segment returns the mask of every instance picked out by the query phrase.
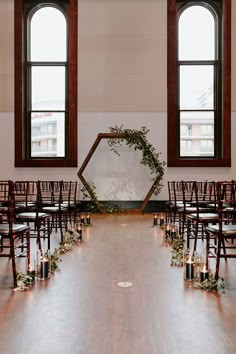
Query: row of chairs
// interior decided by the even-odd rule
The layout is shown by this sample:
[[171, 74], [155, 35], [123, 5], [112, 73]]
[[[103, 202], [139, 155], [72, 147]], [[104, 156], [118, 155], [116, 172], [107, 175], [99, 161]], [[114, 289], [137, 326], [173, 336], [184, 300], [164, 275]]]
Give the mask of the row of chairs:
[[193, 240], [193, 250], [196, 251], [198, 238], [206, 241], [206, 262], [208, 267], [209, 258], [215, 257], [216, 261], [216, 266], [215, 277], [218, 278], [219, 273], [220, 259], [224, 258], [227, 262], [227, 258], [236, 258], [234, 239], [236, 239], [236, 181], [180, 181], [174, 182], [168, 182], [169, 198], [167, 209], [167, 216], [170, 221], [179, 223], [179, 232], [186, 235], [187, 248], [189, 248], [191, 240]]
[[0, 257], [7, 257], [11, 258], [12, 264], [14, 288], [17, 282], [16, 259], [18, 257], [26, 256], [29, 265], [30, 259], [30, 239], [35, 238], [40, 251], [42, 249], [42, 240], [47, 241], [47, 249], [50, 249], [50, 237], [53, 229], [60, 231], [61, 242], [63, 242], [63, 236], [69, 225], [75, 223], [77, 219], [79, 190], [79, 186], [76, 181], [38, 181], [0, 181]]

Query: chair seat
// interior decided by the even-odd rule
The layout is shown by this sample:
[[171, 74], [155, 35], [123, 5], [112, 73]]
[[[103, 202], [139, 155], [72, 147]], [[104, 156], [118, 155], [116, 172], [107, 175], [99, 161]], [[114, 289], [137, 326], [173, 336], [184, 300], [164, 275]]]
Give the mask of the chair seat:
[[[236, 236], [236, 224], [230, 224], [228, 225], [223, 225], [222, 229], [222, 233], [227, 236]], [[206, 226], [206, 231], [216, 234], [219, 232], [219, 225], [211, 225], [207, 227]]]
[[224, 207], [223, 211], [226, 212], [235, 212], [235, 208], [234, 207], [226, 206], [228, 207]]
[[31, 208], [36, 206], [36, 203], [32, 202], [27, 202], [29, 203], [23, 202], [16, 202], [15, 206], [17, 207], [15, 208], [24, 208], [28, 207], [26, 208]]
[[61, 204], [61, 208], [67, 208], [69, 205], [69, 201], [65, 201], [61, 203], [62, 204], [56, 203], [54, 205], [55, 207], [59, 207]]
[[[35, 212], [23, 212], [25, 213], [20, 213], [16, 215], [16, 219], [35, 220], [37, 216], [37, 213]], [[38, 218], [44, 218], [48, 217], [48, 214], [41, 212], [38, 213]]]
[[[197, 209], [194, 205], [193, 207], [185, 207], [185, 210], [184, 208], [180, 208], [180, 211], [182, 211], [186, 213], [186, 214], [193, 213], [197, 211]], [[202, 210], [202, 208], [199, 208], [199, 210]]]
[[185, 217], [192, 219], [196, 219], [197, 217], [200, 221], [204, 221], [213, 220], [213, 221], [218, 219], [218, 215], [214, 213], [202, 213], [196, 214], [198, 213], [193, 213], [188, 215]]
[[[30, 229], [31, 228], [26, 225], [22, 224], [13, 224], [12, 227], [14, 233], [22, 232], [25, 231], [29, 231]], [[0, 224], [0, 234], [3, 235], [8, 235], [9, 233], [9, 224]]]
[[60, 210], [58, 206], [49, 206], [41, 208], [46, 212], [50, 212], [55, 213], [60, 211], [58, 210]]
[[0, 212], [5, 213], [8, 211], [8, 207], [2, 206], [0, 206]]
[[[177, 207], [184, 207], [184, 203], [181, 201], [177, 201], [176, 204]], [[192, 205], [189, 203], [185, 203], [186, 208], [187, 207], [190, 207]]]
[[41, 208], [44, 210], [44, 211], [50, 213], [50, 212], [54, 213], [58, 213], [57, 212], [66, 210], [66, 207], [61, 205], [61, 209], [59, 206], [59, 205], [57, 206], [53, 206], [49, 207], [49, 206]]

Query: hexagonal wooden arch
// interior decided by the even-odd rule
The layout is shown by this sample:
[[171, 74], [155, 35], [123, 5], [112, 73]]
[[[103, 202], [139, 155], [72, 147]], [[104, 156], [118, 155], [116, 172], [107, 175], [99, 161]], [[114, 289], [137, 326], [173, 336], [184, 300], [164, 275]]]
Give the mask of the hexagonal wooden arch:
[[[106, 139], [122, 139], [123, 135], [122, 134], [112, 133], [99, 133], [88, 154], [80, 168], [77, 174], [90, 196], [92, 200], [97, 200], [97, 198], [90, 186], [89, 184], [82, 175], [85, 169], [93, 155], [95, 151], [101, 140]], [[161, 178], [160, 175], [159, 177], [158, 175], [153, 184], [148, 192], [139, 209], [131, 209], [131, 211], [139, 213], [143, 213], [146, 206], [151, 197], [155, 190]]]

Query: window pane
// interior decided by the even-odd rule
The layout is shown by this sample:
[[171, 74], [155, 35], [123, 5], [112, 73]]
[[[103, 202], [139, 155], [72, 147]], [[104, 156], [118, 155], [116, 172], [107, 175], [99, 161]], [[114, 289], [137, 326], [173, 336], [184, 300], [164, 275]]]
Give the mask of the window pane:
[[31, 113], [31, 157], [65, 157], [65, 113], [43, 112]]
[[213, 136], [214, 132], [213, 134], [213, 125], [208, 124], [206, 125], [204, 124], [200, 126], [201, 132], [201, 136]]
[[179, 60], [215, 60], [215, 27], [214, 29], [215, 22], [212, 13], [207, 9], [202, 6], [191, 6], [184, 11], [181, 15], [179, 21]]
[[32, 68], [32, 110], [65, 110], [65, 67], [42, 67], [36, 66]]
[[200, 143], [200, 147], [201, 155], [205, 155], [207, 156], [212, 152], [213, 148], [213, 141], [211, 140], [201, 140]]
[[[181, 112], [180, 115], [180, 156], [214, 156], [214, 112]], [[186, 134], [185, 126], [192, 127], [187, 130], [192, 132], [190, 136]], [[206, 126], [208, 128], [202, 128]], [[206, 131], [209, 133], [206, 135]], [[191, 150], [189, 149], [191, 145]]]
[[181, 136], [183, 136], [187, 137], [192, 136], [192, 125], [190, 124], [181, 124], [180, 128], [181, 130]]
[[30, 61], [66, 61], [66, 54], [67, 50], [66, 45], [66, 23], [65, 18], [62, 12], [52, 7], [43, 7], [34, 14], [31, 21], [30, 46]]
[[180, 66], [180, 109], [213, 109], [213, 103], [214, 105], [213, 96], [213, 65], [205, 65], [201, 66], [193, 65], [189, 65], [187, 66]]
[[192, 140], [181, 140], [181, 150], [182, 156], [192, 156]]

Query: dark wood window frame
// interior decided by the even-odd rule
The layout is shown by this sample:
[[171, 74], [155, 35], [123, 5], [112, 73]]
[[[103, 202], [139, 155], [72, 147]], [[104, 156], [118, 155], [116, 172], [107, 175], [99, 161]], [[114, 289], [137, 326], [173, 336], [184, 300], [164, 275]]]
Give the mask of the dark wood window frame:
[[69, 67], [68, 78], [68, 116], [67, 137], [66, 141], [67, 147], [67, 153], [65, 158], [28, 158], [25, 149], [26, 130], [25, 123], [25, 97], [26, 93], [24, 79], [24, 52], [25, 48], [24, 37], [24, 28], [25, 24], [24, 9], [25, 4], [29, 3], [29, 0], [15, 0], [14, 4], [15, 38], [14, 42], [15, 48], [15, 135], [15, 167], [77, 167], [77, 57], [78, 47], [77, 43], [78, 37], [78, 9], [77, 0], [70, 0], [34, 1], [35, 5], [48, 3], [52, 3], [60, 5], [66, 3], [67, 7], [68, 35], [68, 63]]
[[174, 0], [168, 0], [168, 16], [167, 20], [168, 40], [167, 38], [168, 46], [167, 72], [168, 90], [168, 122], [167, 126], [168, 152], [168, 159], [167, 163], [168, 167], [231, 167], [231, 0], [223, 0], [223, 28], [222, 39], [223, 43], [222, 82], [222, 87], [223, 91], [222, 98], [222, 142], [221, 157], [214, 158], [208, 157], [200, 158], [202, 157], [191, 158], [178, 156], [178, 131], [177, 108], [177, 26], [178, 24], [177, 19], [178, 1]]

